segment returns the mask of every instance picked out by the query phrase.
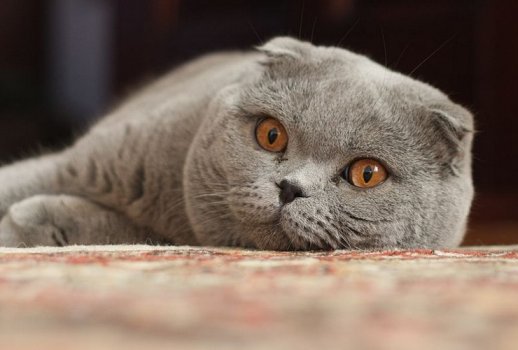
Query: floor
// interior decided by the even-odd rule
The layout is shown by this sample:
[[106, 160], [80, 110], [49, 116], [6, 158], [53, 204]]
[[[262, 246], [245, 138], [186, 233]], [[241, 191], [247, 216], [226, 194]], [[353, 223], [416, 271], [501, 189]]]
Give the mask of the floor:
[[518, 246], [476, 248], [448, 251], [420, 250], [416, 251], [299, 253], [268, 252], [209, 248], [133, 246], [16, 249], [0, 248], [0, 349], [174, 349], [316, 349], [511, 349], [515, 350], [518, 340]]

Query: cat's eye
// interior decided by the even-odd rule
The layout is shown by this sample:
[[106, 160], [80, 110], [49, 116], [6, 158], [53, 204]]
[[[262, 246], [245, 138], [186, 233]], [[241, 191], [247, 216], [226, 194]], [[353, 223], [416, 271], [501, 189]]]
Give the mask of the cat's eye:
[[282, 124], [277, 120], [273, 118], [265, 118], [258, 123], [255, 130], [255, 136], [258, 144], [264, 149], [271, 152], [280, 152], [284, 151], [287, 145], [288, 141], [288, 136], [286, 131]]
[[346, 180], [356, 187], [365, 188], [372, 188], [384, 182], [388, 176], [387, 172], [383, 165], [379, 161], [372, 159], [362, 159], [355, 161], [345, 169], [342, 175]]

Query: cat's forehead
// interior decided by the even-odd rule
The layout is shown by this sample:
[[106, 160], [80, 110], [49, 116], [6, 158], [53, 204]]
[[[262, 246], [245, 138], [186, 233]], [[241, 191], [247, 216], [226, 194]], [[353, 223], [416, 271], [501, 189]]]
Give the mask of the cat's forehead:
[[245, 90], [242, 102], [260, 114], [270, 114], [288, 123], [327, 124], [348, 126], [352, 123], [361, 123], [364, 119], [372, 122], [385, 120], [394, 114], [399, 114], [422, 106], [427, 95], [435, 93], [431, 87], [391, 71], [367, 58], [341, 49], [313, 47], [312, 55], [294, 59], [287, 59], [265, 67], [262, 75]]
[[[360, 92], [365, 95], [376, 95], [379, 89], [392, 91], [408, 97], [418, 98], [430, 95], [443, 95], [439, 91], [426, 84], [390, 70], [366, 57], [343, 49], [315, 47], [308, 56], [296, 59], [288, 60], [266, 67], [259, 83], [277, 91], [286, 93], [291, 92], [304, 92], [318, 95], [318, 91], [328, 97], [339, 95], [345, 96], [349, 95], [353, 96]], [[342, 89], [338, 87], [349, 87], [349, 89]]]
[[358, 54], [342, 48], [333, 47], [315, 46], [309, 43], [290, 38], [282, 37], [271, 40], [260, 49], [266, 54], [266, 58], [262, 60], [264, 73], [261, 78], [261, 84], [270, 85], [270, 89], [282, 91], [283, 87], [291, 91], [310, 90], [321, 91], [322, 88], [331, 88], [324, 92], [329, 96], [340, 94], [346, 95], [350, 92], [353, 96], [357, 91], [332, 89], [332, 84], [326, 84], [330, 81], [344, 85], [354, 85], [356, 89], [366, 95], [375, 94], [372, 87], [391, 91], [416, 98], [425, 98], [429, 95], [434, 95], [434, 98], [446, 98], [441, 92], [426, 84], [391, 70], [363, 55]]

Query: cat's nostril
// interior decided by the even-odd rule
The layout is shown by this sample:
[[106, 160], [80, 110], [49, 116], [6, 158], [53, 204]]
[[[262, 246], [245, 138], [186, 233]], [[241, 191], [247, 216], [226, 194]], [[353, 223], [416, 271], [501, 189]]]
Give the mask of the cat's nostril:
[[282, 180], [280, 184], [277, 185], [280, 187], [280, 199], [282, 203], [283, 204], [287, 204], [295, 200], [295, 198], [300, 197], [305, 197], [303, 191], [298, 185], [291, 183], [290, 182], [286, 180]]

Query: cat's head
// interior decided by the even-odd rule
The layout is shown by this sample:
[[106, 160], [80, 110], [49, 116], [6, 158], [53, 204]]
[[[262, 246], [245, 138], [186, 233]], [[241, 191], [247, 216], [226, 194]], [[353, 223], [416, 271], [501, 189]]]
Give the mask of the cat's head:
[[340, 48], [318, 47], [290, 38], [276, 38], [261, 47], [254, 63], [240, 81], [221, 92], [211, 103], [207, 116], [190, 148], [184, 175], [186, 207], [192, 226], [200, 243], [212, 245], [237, 245], [267, 249], [375, 248], [446, 247], [457, 246], [462, 239], [473, 195], [471, 172], [471, 147], [473, 131], [473, 119], [470, 113], [433, 87], [389, 70], [365, 57]]

